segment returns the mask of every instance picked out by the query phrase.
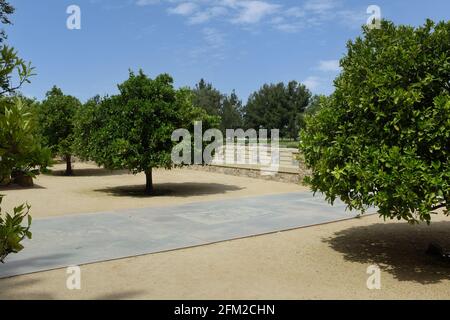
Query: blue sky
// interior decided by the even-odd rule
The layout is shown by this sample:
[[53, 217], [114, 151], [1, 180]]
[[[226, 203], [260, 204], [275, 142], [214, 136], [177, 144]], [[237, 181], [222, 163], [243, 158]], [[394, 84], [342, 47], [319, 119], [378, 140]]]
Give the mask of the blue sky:
[[[17, 11], [12, 18], [15, 25], [6, 28], [9, 36], [8, 43], [18, 49], [21, 57], [32, 62], [37, 74], [22, 90], [27, 95], [41, 99], [53, 84], [61, 87], [65, 93], [77, 96], [83, 101], [97, 94], [113, 94], [117, 92], [116, 85], [126, 79], [130, 68], [134, 70], [141, 68], [151, 77], [164, 72], [174, 76], [176, 86], [194, 86], [202, 77], [227, 94], [234, 88], [245, 103], [250, 93], [265, 83], [294, 80], [305, 83], [313, 92], [329, 94], [333, 91], [332, 82], [339, 71], [337, 62], [345, 52], [346, 42], [360, 34], [360, 26], [365, 23], [370, 15], [366, 12], [369, 5], [378, 5], [381, 9], [382, 17], [402, 24], [421, 25], [427, 17], [436, 20], [450, 20], [450, 0], [417, 1], [413, 0], [364, 1], [358, 0], [185, 0], [11, 0]], [[74, 4], [81, 8], [81, 30], [70, 30], [66, 28], [67, 7]]]

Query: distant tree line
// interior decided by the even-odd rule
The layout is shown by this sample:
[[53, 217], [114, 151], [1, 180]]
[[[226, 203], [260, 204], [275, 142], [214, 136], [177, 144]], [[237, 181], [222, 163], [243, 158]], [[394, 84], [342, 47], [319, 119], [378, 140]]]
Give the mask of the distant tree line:
[[[296, 140], [298, 139], [300, 127], [305, 122], [303, 120], [305, 112], [310, 113], [317, 110], [319, 100], [319, 96], [312, 96], [311, 92], [303, 85], [295, 81], [291, 81], [287, 83], [267, 84], [263, 85], [259, 90], [251, 94], [245, 106], [237, 95], [234, 90], [228, 95], [222, 93], [202, 78], [192, 91], [194, 95], [193, 101], [194, 105], [202, 108], [209, 114], [220, 116], [220, 128], [224, 134], [226, 129], [231, 129], [242, 128], [247, 129], [251, 128], [258, 129], [262, 128], [267, 129], [280, 129], [280, 137]], [[322, 95], [320, 99], [326, 99]]]
[[[137, 75], [130, 71], [129, 79], [118, 85], [119, 94], [105, 97], [96, 96], [83, 104], [76, 97], [66, 94], [59, 88], [55, 86], [48, 91], [43, 101], [22, 97], [15, 103], [10, 116], [30, 124], [23, 127], [28, 133], [17, 133], [3, 139], [4, 158], [0, 166], [0, 183], [6, 184], [24, 175], [33, 177], [41, 171], [45, 171], [52, 158], [59, 156], [66, 162], [65, 175], [72, 175], [72, 159], [74, 155], [86, 160], [92, 160], [110, 169], [126, 168], [135, 173], [143, 171], [147, 177], [147, 191], [152, 192], [152, 168], [159, 167], [171, 168], [170, 154], [174, 143], [170, 138], [173, 131], [179, 128], [192, 128], [195, 120], [204, 122], [203, 130], [213, 127], [218, 128], [225, 134], [227, 129], [248, 128], [280, 129], [280, 137], [296, 140], [305, 115], [315, 112], [319, 107], [321, 101], [328, 98], [321, 96], [313, 96], [305, 86], [294, 81], [287, 83], [267, 84], [250, 96], [245, 106], [233, 90], [229, 95], [224, 94], [203, 79], [193, 88], [174, 89], [172, 77], [163, 73], [152, 80], [140, 70]], [[23, 140], [5, 149], [12, 142], [19, 138]]]

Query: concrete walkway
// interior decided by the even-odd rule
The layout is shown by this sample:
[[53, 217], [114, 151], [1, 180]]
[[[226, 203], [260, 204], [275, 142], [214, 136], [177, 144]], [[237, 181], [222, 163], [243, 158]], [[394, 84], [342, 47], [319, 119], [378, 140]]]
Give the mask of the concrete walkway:
[[5, 264], [0, 265], [0, 278], [58, 268], [121, 258], [182, 248], [294, 228], [335, 221], [353, 217], [356, 213], [346, 212], [344, 204], [337, 202], [333, 208], [319, 196], [313, 197], [310, 192], [284, 194], [195, 203], [175, 206], [124, 210], [120, 211], [83, 214], [34, 220], [32, 225], [33, 239], [24, 242], [25, 249], [18, 254], [9, 255]]

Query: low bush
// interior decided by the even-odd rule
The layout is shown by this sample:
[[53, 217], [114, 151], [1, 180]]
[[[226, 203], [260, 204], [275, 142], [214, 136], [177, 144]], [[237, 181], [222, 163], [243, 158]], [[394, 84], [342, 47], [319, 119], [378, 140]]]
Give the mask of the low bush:
[[[29, 214], [30, 206], [27, 204], [23, 204], [13, 209], [13, 213], [11, 214], [7, 212], [3, 215], [1, 205], [3, 198], [0, 194], [0, 262], [4, 263], [6, 257], [12, 253], [18, 253], [24, 248], [21, 242], [26, 238], [31, 239], [32, 235], [30, 229], [32, 219]], [[22, 226], [24, 221], [26, 221], [26, 226]]]

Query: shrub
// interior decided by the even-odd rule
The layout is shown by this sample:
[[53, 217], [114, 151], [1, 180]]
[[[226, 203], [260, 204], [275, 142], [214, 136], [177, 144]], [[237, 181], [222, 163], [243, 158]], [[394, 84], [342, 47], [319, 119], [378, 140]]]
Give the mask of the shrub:
[[34, 118], [31, 108], [23, 103], [20, 98], [8, 99], [3, 97], [0, 102], [0, 182], [6, 182], [13, 177], [26, 176], [34, 177], [50, 164], [51, 158], [50, 151], [40, 145], [40, 139], [36, 129]]
[[[29, 231], [32, 219], [29, 213], [30, 207], [27, 203], [13, 209], [13, 214], [6, 213], [2, 214], [1, 204], [4, 197], [0, 194], [0, 262], [4, 263], [5, 258], [12, 253], [17, 253], [24, 248], [21, 242], [26, 238], [31, 239], [32, 235], [30, 231]], [[22, 225], [26, 218], [27, 226]]]

